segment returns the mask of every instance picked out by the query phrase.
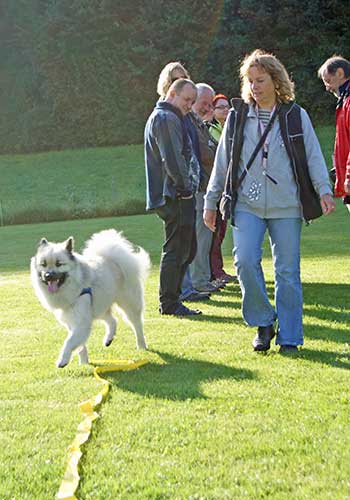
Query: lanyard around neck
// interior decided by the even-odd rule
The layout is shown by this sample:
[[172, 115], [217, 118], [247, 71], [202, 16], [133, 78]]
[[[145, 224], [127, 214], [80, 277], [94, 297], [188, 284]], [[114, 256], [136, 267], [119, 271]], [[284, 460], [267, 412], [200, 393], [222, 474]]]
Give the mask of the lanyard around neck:
[[[275, 184], [277, 184], [277, 181], [270, 176], [267, 172], [267, 168], [268, 150], [270, 142], [271, 136], [271, 126], [266, 136], [262, 146], [262, 174]], [[268, 124], [265, 126], [261, 119], [259, 117], [259, 110], [257, 106], [256, 110], [258, 118], [258, 124], [261, 136], [263, 135]], [[270, 113], [270, 121], [272, 116], [274, 116], [274, 115], [276, 108], [276, 104], [272, 109]]]

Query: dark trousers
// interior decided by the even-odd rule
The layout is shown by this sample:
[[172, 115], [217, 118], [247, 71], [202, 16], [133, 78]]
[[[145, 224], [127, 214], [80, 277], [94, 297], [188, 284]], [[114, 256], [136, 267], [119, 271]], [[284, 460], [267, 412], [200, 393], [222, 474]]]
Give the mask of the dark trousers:
[[161, 313], [170, 313], [174, 312], [180, 303], [179, 297], [181, 293], [181, 286], [187, 266], [191, 263], [196, 253], [197, 247], [195, 229], [195, 199], [193, 198], [187, 200], [167, 198], [165, 205], [156, 209], [157, 215], [162, 219], [164, 224], [165, 240], [162, 250], [160, 265], [160, 281], [159, 296], [160, 304], [159, 309]]
[[216, 220], [216, 228], [213, 237], [212, 244], [210, 252], [210, 256], [211, 278], [216, 280], [226, 273], [223, 268], [223, 260], [221, 247], [226, 233], [227, 221], [222, 219], [221, 213], [217, 209]]

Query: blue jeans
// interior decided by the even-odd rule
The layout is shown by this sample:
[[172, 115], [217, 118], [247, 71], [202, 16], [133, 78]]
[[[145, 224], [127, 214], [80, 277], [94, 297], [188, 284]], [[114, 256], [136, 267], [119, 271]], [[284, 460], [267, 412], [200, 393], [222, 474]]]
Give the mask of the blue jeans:
[[199, 293], [194, 289], [192, 282], [190, 270], [190, 267], [188, 266], [184, 275], [183, 282], [182, 280], [181, 290], [180, 301], [182, 301], [189, 297], [191, 295], [195, 293]]
[[204, 223], [203, 218], [204, 196], [205, 192], [198, 192], [196, 195], [196, 228], [197, 250], [196, 254], [190, 266], [190, 270], [192, 279], [193, 287], [195, 288], [205, 287], [210, 282], [211, 276], [210, 260], [209, 256], [212, 242], [213, 234]]
[[[234, 247], [233, 254], [242, 293], [242, 310], [243, 318], [249, 326], [265, 326], [272, 325], [277, 318], [278, 324], [276, 343], [280, 345], [303, 345], [302, 308], [303, 304], [300, 274], [300, 249], [301, 219], [297, 218], [271, 219], [262, 219], [247, 212], [237, 211], [235, 215], [235, 225], [233, 229]], [[261, 264], [262, 254], [262, 245], [266, 230], [268, 230], [274, 268], [275, 280], [275, 309], [271, 304], [268, 298], [264, 276]]]

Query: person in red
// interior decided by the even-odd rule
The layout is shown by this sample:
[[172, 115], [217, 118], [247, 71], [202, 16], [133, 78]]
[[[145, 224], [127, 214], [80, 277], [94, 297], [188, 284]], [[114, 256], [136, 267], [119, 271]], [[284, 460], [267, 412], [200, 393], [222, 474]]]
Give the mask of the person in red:
[[336, 133], [334, 151], [334, 165], [336, 173], [334, 192], [335, 197], [343, 197], [344, 204], [346, 204], [350, 213], [350, 62], [341, 56], [333, 56], [325, 61], [318, 71], [318, 76], [323, 80], [326, 90], [333, 93], [338, 99], [336, 109]]
[[[226, 273], [223, 267], [223, 259], [221, 247], [226, 233], [227, 221], [222, 219], [219, 209], [217, 210], [216, 227], [213, 237], [210, 253], [210, 263], [212, 278], [212, 280], [221, 280], [226, 283], [237, 281], [237, 277]], [[225, 122], [229, 112], [230, 107], [228, 98], [223, 94], [216, 94], [213, 99], [213, 119], [209, 122], [207, 124], [210, 133], [217, 143], [219, 143]]]

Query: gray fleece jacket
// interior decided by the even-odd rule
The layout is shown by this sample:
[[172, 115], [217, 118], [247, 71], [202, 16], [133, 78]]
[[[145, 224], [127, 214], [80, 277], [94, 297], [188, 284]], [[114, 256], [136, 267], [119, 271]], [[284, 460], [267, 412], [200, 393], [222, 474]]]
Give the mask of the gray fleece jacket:
[[[302, 215], [297, 185], [295, 180], [292, 166], [282, 138], [279, 123], [275, 120], [270, 135], [265, 173], [262, 167], [262, 149], [257, 155], [243, 182], [238, 191], [238, 197], [235, 210], [249, 212], [261, 218], [282, 218], [301, 217]], [[326, 194], [332, 194], [327, 167], [316, 135], [309, 117], [305, 110], [301, 108], [301, 116], [304, 141], [311, 180], [314, 187], [319, 196]], [[210, 178], [205, 198], [204, 208], [215, 210], [218, 201], [224, 189], [227, 170], [230, 159], [232, 137], [228, 137], [228, 119], [227, 119], [216, 154], [213, 171]], [[250, 105], [244, 131], [244, 137], [238, 176], [242, 173], [260, 137], [259, 121], [255, 108]], [[271, 181], [269, 177], [275, 181]]]

